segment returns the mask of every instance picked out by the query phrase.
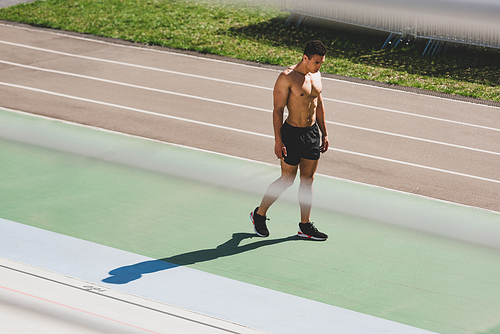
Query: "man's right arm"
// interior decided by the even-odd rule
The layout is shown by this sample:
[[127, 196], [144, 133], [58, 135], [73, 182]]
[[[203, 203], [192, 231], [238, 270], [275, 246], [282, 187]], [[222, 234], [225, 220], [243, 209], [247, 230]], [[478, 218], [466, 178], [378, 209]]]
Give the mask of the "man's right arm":
[[285, 146], [282, 141], [281, 134], [281, 128], [283, 124], [284, 110], [288, 100], [290, 84], [288, 78], [284, 72], [279, 75], [275, 85], [273, 92], [274, 107], [273, 110], [273, 122], [275, 141], [275, 154], [278, 158], [283, 159], [287, 155]]

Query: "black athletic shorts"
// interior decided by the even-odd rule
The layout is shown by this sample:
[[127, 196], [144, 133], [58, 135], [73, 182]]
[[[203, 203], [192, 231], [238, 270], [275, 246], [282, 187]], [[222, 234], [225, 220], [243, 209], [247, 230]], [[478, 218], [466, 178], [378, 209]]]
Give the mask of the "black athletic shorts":
[[309, 127], [304, 128], [291, 126], [285, 121], [281, 129], [282, 141], [286, 148], [287, 156], [283, 159], [287, 164], [295, 166], [299, 164], [302, 158], [313, 160], [318, 160], [320, 157], [320, 134], [318, 126], [316, 123]]

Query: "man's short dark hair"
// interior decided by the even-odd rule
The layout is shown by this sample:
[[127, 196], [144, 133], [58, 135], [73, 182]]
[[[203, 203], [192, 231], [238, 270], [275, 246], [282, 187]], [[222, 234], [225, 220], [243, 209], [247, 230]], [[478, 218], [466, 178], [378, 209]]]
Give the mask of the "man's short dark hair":
[[305, 47], [304, 54], [305, 55], [310, 59], [315, 55], [324, 56], [327, 52], [326, 48], [322, 42], [318, 40], [312, 40], [307, 42]]

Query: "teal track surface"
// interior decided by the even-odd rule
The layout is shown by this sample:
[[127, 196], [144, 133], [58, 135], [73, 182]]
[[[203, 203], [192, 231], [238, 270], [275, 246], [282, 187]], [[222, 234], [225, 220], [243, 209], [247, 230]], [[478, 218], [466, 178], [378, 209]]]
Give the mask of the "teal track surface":
[[[275, 166], [242, 159], [7, 111], [0, 111], [0, 218], [69, 236], [215, 275], [439, 333], [500, 333], [500, 214], [318, 175], [315, 182], [315, 204], [312, 217], [319, 229], [331, 236], [325, 243], [300, 240], [296, 237], [298, 210], [295, 185], [269, 211], [271, 236], [266, 239], [255, 237], [248, 215], [260, 201], [267, 184], [278, 176], [279, 169]], [[104, 282], [118, 285], [141, 279], [141, 275], [135, 276], [103, 276]], [[143, 274], [154, 275], [154, 271], [145, 270]]]

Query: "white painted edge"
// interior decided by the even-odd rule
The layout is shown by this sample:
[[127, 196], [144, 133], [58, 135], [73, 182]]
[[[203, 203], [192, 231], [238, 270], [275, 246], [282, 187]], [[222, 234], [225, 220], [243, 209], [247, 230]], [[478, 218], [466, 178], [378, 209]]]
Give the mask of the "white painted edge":
[[359, 334], [372, 333], [431, 333], [424, 330], [356, 312], [325, 304], [188, 268], [178, 266], [148, 274], [126, 284], [119, 285], [102, 282], [108, 277], [110, 271], [136, 264], [157, 260], [75, 238], [6, 220], [0, 218], [0, 256], [15, 261], [108, 288], [125, 292], [198, 313], [247, 327], [278, 334], [328, 333], [333, 330], [337, 333], [355, 333]]

